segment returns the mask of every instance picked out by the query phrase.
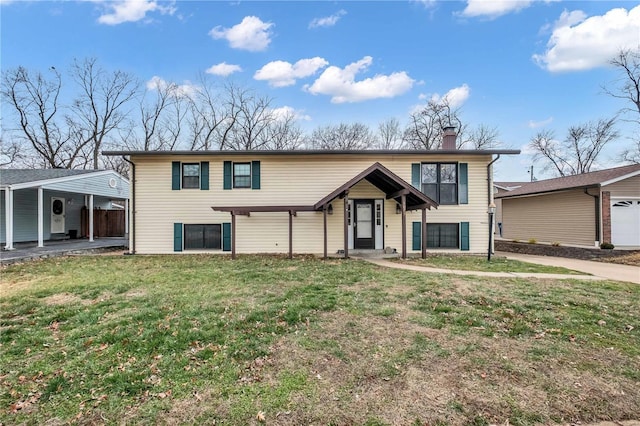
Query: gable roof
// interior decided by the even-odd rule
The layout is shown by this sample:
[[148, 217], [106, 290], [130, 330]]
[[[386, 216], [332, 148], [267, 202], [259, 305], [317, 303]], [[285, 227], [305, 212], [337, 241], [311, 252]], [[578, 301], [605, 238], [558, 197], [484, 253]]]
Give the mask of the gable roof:
[[527, 183], [520, 187], [511, 191], [496, 194], [494, 198], [508, 198], [517, 196], [537, 194], [584, 187], [604, 186], [625, 179], [638, 175], [640, 175], [640, 164], [629, 165], [581, 174]]
[[337, 197], [342, 197], [352, 187], [364, 179], [368, 181], [386, 194], [388, 199], [393, 198], [398, 202], [403, 194], [406, 198], [406, 204], [407, 210], [413, 210], [425, 207], [429, 209], [432, 207], [438, 208], [438, 204], [378, 162], [376, 162], [360, 173], [317, 202], [314, 206], [315, 210], [320, 210], [325, 205], [329, 203]]
[[43, 181], [90, 173], [96, 172], [96, 170], [81, 170], [59, 169], [2, 169], [0, 172], [0, 185], [5, 186], [30, 182]]

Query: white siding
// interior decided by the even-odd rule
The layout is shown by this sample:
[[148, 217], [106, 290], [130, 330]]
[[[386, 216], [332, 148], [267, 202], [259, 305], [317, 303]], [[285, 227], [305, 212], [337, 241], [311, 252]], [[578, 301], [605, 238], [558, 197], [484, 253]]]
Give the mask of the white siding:
[[[427, 212], [427, 222], [449, 223], [470, 222], [470, 252], [485, 252], [488, 240], [486, 164], [490, 161], [491, 156], [397, 156], [375, 157], [364, 154], [340, 156], [229, 156], [137, 156], [132, 159], [136, 165], [135, 224], [135, 244], [137, 253], [173, 253], [173, 223], [205, 224], [231, 222], [230, 213], [212, 211], [212, 206], [312, 205], [377, 161], [410, 183], [411, 179], [411, 164], [423, 161], [456, 161], [468, 163], [469, 187], [469, 205], [442, 206]], [[251, 213], [250, 217], [236, 217], [236, 249], [237, 253], [288, 252], [288, 212], [275, 213]], [[323, 224], [321, 212], [300, 212], [293, 220], [293, 251], [299, 253], [321, 253], [323, 249]], [[261, 190], [243, 189], [223, 190], [223, 164], [224, 160], [233, 161], [261, 160]], [[210, 190], [189, 189], [171, 190], [172, 161], [209, 161]], [[343, 200], [337, 199], [333, 201], [334, 214], [328, 217], [328, 249], [331, 254], [343, 248]], [[385, 199], [385, 245], [401, 250], [401, 215], [395, 214], [395, 201]], [[353, 187], [348, 198], [386, 198], [377, 188], [365, 181]], [[421, 211], [407, 213], [407, 250], [411, 252], [411, 236], [412, 222], [421, 220]]]

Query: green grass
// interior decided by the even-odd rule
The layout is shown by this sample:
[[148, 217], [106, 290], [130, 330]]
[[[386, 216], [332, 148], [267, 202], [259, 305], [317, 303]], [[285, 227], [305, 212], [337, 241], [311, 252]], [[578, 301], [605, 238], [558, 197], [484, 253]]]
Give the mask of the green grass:
[[[639, 309], [640, 287], [624, 283], [452, 277], [381, 268], [361, 261], [245, 256], [233, 261], [225, 256], [104, 256], [51, 259], [3, 268], [0, 301], [0, 424], [87, 423], [153, 423], [184, 424], [222, 422], [226, 424], [259, 424], [258, 413], [264, 414], [267, 423], [384, 424], [423, 422], [438, 424], [498, 423], [531, 424], [559, 419], [592, 420], [619, 412], [619, 418], [640, 418], [640, 396], [632, 391], [640, 379]], [[575, 393], [574, 383], [605, 382], [625, 393]], [[511, 390], [507, 400], [495, 392], [496, 387]], [[567, 407], [549, 403], [561, 397], [567, 399]]]
[[519, 261], [499, 256], [492, 256], [489, 262], [486, 256], [466, 255], [458, 255], [430, 254], [424, 259], [416, 257], [405, 259], [393, 259], [397, 262], [421, 266], [446, 269], [492, 272], [519, 272], [540, 273], [589, 275], [582, 272], [575, 271], [561, 267], [549, 266]]

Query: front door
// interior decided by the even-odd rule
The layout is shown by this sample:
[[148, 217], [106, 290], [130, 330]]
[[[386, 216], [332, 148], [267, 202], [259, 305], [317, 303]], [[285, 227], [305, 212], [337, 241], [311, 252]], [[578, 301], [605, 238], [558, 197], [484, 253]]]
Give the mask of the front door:
[[355, 233], [354, 244], [354, 249], [374, 249], [375, 245], [374, 232], [374, 204], [373, 200], [354, 200], [355, 207], [354, 228]]
[[51, 197], [51, 226], [50, 231], [52, 234], [57, 233], [65, 233], [65, 198]]

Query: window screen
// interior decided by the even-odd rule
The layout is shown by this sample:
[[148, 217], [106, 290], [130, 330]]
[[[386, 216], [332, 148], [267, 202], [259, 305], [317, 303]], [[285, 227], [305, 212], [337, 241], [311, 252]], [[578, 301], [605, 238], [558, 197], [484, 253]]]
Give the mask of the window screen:
[[184, 246], [185, 250], [221, 249], [221, 224], [184, 224]]
[[183, 175], [182, 178], [182, 188], [189, 189], [193, 188], [198, 189], [200, 188], [200, 163], [183, 163], [182, 166]]
[[447, 224], [437, 224], [427, 223], [427, 248], [459, 248], [459, 226], [457, 223]]

